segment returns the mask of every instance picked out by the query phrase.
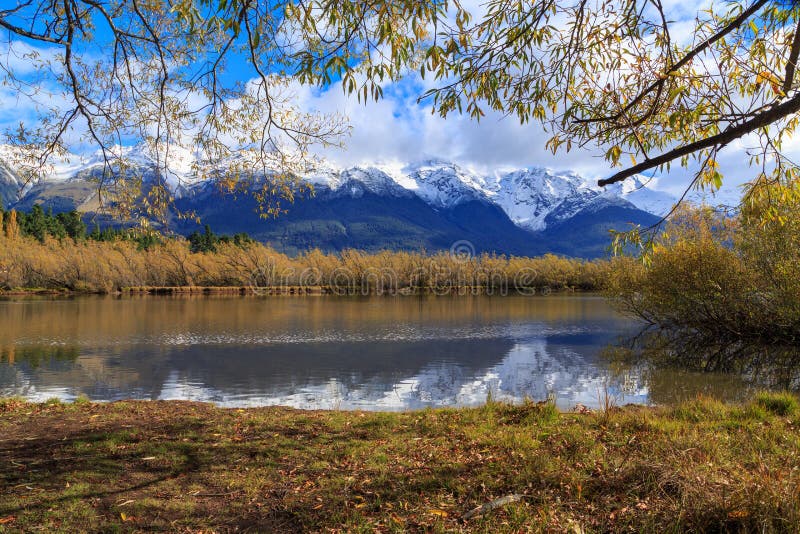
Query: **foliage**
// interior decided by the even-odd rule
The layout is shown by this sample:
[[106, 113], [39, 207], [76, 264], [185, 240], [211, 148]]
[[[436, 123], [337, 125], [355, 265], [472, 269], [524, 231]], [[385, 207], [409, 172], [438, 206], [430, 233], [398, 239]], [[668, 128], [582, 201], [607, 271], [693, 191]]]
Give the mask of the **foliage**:
[[4, 232], [9, 238], [18, 234], [34, 237], [40, 242], [44, 242], [47, 236], [59, 239], [69, 238], [78, 241], [86, 238], [86, 226], [82, 219], [81, 214], [75, 211], [53, 214], [52, 210], [44, 211], [41, 206], [35, 205], [29, 213], [19, 212], [12, 210], [4, 218], [0, 209], [0, 228], [4, 228]]
[[472, 24], [462, 8], [457, 31], [440, 34], [440, 40], [428, 49], [424, 69], [432, 72], [439, 84], [427, 93], [440, 115], [462, 110], [479, 119], [487, 109], [518, 116], [521, 121], [541, 120], [553, 134], [547, 146], [554, 151], [590, 144], [602, 148], [611, 165], [628, 167], [599, 183], [603, 186], [656, 167], [667, 171], [675, 161], [686, 167], [693, 160], [700, 165], [694, 182], [700, 187], [718, 189], [723, 181], [716, 155], [730, 142], [750, 133], [758, 138], [750, 162], [764, 167], [754, 184], [796, 181], [798, 168], [782, 154], [782, 143], [795, 132], [800, 102], [795, 69], [800, 47], [800, 6], [795, 2], [756, 0], [747, 3], [713, 2], [698, 12], [696, 20], [688, 23], [674, 19], [661, 2], [626, 0], [615, 2], [490, 0], [485, 7], [485, 14]]
[[[292, 258], [279, 253], [243, 235], [217, 236], [209, 228], [184, 240], [138, 229], [95, 228], [85, 240], [60, 239], [47, 232], [41, 241], [36, 234], [27, 234], [15, 238], [0, 237], [0, 289], [28, 288], [67, 289], [78, 291], [110, 292], [133, 287], [240, 287], [258, 291], [274, 288], [303, 287], [341, 294], [424, 292], [444, 294], [480, 292], [499, 295], [517, 292], [525, 294], [562, 289], [594, 290], [601, 287], [616, 262], [600, 260], [591, 262], [548, 255], [538, 258], [509, 257], [488, 255], [466, 258], [445, 253], [429, 254], [385, 251], [373, 254], [350, 250], [328, 255], [316, 249]], [[50, 220], [44, 212], [37, 219]], [[27, 221], [30, 215], [20, 214]]]
[[[60, 240], [68, 238], [78, 242], [88, 238], [95, 240], [111, 240], [123, 237], [131, 232], [108, 227], [101, 232], [97, 224], [91, 234], [87, 234], [87, 228], [81, 213], [73, 211], [54, 214], [52, 209], [45, 212], [40, 205], [34, 205], [29, 213], [13, 210], [7, 212], [5, 220], [5, 233], [7, 238], [18, 235], [33, 237], [43, 244], [48, 237]], [[0, 209], [0, 224], [4, 221]]]
[[191, 252], [195, 253], [200, 252], [216, 252], [216, 244], [217, 240], [210, 228], [209, 225], [205, 225], [203, 234], [195, 232], [188, 236]]
[[209, 225], [204, 225], [204, 233], [194, 232], [188, 236], [190, 251], [194, 253], [201, 252], [217, 252], [217, 245], [221, 243], [226, 244], [231, 243], [238, 247], [246, 247], [256, 242], [245, 233], [239, 233], [235, 234], [231, 237], [223, 235], [219, 236], [214, 234]]
[[[347, 90], [375, 99], [382, 93], [379, 82], [397, 78], [430, 33], [430, 24], [443, 16], [445, 2], [275, 1], [223, 0], [179, 0], [172, 2], [113, 0], [101, 2], [69, 1], [21, 2], [0, 11], [0, 26], [8, 33], [7, 50], [0, 59], [0, 83], [34, 102], [42, 115], [7, 136], [17, 151], [8, 151], [25, 182], [34, 180], [47, 170], [47, 163], [64, 152], [70, 130], [76, 129], [98, 148], [104, 165], [98, 180], [102, 196], [110, 196], [121, 211], [129, 195], [146, 194], [150, 215], [163, 216], [171, 197], [166, 182], [183, 178], [168, 163], [186, 151], [201, 155], [197, 168], [224, 189], [250, 191], [253, 174], [267, 175], [268, 181], [253, 192], [269, 216], [279, 213], [281, 200], [292, 200], [298, 183], [295, 177], [309, 165], [311, 147], [340, 145], [350, 129], [342, 115], [303, 111], [293, 102], [297, 81], [324, 85], [340, 79]], [[125, 162], [123, 146], [142, 141], [156, 163], [155, 175], [144, 188], [141, 175]], [[24, 58], [37, 74], [19, 68], [17, 58]]]
[[[683, 331], [717, 342], [757, 341], [773, 344], [795, 345], [800, 339], [800, 282], [798, 268], [800, 257], [796, 231], [798, 211], [782, 211], [785, 221], [774, 219], [765, 220], [748, 212], [735, 219], [718, 214], [707, 208], [699, 209], [682, 209], [657, 240], [645, 264], [629, 260], [626, 269], [614, 271], [609, 282], [610, 291], [623, 310], [662, 328]], [[780, 210], [789, 210], [788, 204], [782, 203]]]
[[[660, 1], [622, 0], [618, 2], [489, 0], [476, 16], [458, 2], [310, 1], [181, 0], [169, 3], [122, 0], [100, 3], [71, 0], [32, 5], [27, 1], [0, 13], [0, 25], [11, 34], [10, 46], [17, 46], [69, 103], [65, 110], [50, 104], [37, 129], [22, 128], [10, 138], [20, 149], [22, 167], [34, 169], [63, 147], [64, 135], [72, 125], [85, 123], [88, 137], [102, 148], [106, 166], [100, 185], [125, 174], [116, 145], [132, 138], [145, 140], [159, 163], [156, 183], [148, 192], [153, 210], [162, 213], [170, 170], [167, 164], [171, 143], [199, 149], [208, 161], [224, 162], [233, 168], [215, 177], [223, 188], [232, 188], [256, 168], [275, 178], [257, 194], [264, 203], [294, 196], [292, 173], [304, 170], [311, 145], [338, 143], [347, 129], [340, 117], [308, 114], [291, 105], [292, 82], [326, 85], [340, 80], [345, 91], [365, 100], [381, 98], [383, 85], [413, 71], [435, 79], [426, 95], [440, 115], [464, 111], [477, 119], [490, 110], [542, 122], [553, 134], [547, 145], [554, 151], [592, 144], [601, 148], [612, 166], [632, 165], [600, 183], [613, 183], [639, 172], [697, 161], [696, 185], [716, 190], [722, 183], [717, 154], [734, 140], [749, 134], [756, 137], [750, 163], [762, 166], [746, 201], [758, 202], [760, 186], [794, 183], [798, 168], [782, 154], [782, 144], [795, 131], [800, 104], [795, 67], [800, 50], [800, 6], [795, 2], [757, 0], [747, 3], [712, 1], [692, 22], [674, 21]], [[4, 61], [1, 81], [31, 98], [28, 79]], [[252, 83], [231, 82], [225, 72], [235, 62], [238, 76], [255, 79]], [[91, 54], [98, 47], [111, 53]]]
[[4, 226], [3, 233], [7, 240], [14, 240], [19, 233], [19, 226], [16, 211], [12, 210], [4, 219]]

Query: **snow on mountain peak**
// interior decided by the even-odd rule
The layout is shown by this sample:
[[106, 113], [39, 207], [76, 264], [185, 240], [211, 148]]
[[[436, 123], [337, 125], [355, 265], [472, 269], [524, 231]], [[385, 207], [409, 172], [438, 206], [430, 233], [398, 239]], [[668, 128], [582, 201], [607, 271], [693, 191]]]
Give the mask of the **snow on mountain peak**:
[[543, 229], [546, 225], [545, 219], [558, 207], [571, 199], [580, 198], [584, 200], [594, 196], [583, 179], [571, 172], [557, 173], [548, 169], [534, 167], [508, 172], [497, 177], [494, 185], [495, 201], [509, 216], [518, 225], [535, 231]]
[[[589, 206], [604, 202], [629, 202], [638, 208], [656, 215], [665, 215], [677, 200], [668, 193], [654, 189], [657, 180], [639, 176], [601, 189], [572, 171], [558, 171], [536, 167], [482, 174], [449, 161], [428, 159], [412, 163], [393, 162], [362, 165], [343, 169], [324, 161], [316, 161], [308, 164], [302, 178], [315, 186], [327, 188], [339, 195], [362, 196], [366, 191], [379, 195], [404, 196], [413, 194], [434, 207], [447, 209], [468, 201], [479, 201], [493, 204], [501, 208], [515, 224], [533, 231], [543, 230], [551, 222], [562, 220]], [[121, 163], [137, 168], [152, 169], [157, 166], [163, 179], [179, 193], [182, 187], [204, 184], [204, 178], [215, 174], [202, 154], [177, 145], [140, 146], [116, 146], [105, 152], [113, 166]], [[107, 162], [101, 150], [86, 155], [64, 154], [52, 159], [51, 168], [46, 174], [44, 182], [60, 182], [81, 178]], [[15, 180], [14, 147], [0, 145], [0, 180], [10, 186]], [[226, 165], [246, 167], [252, 154], [236, 153], [226, 162], [215, 164], [215, 168]]]
[[486, 187], [486, 180], [477, 174], [453, 163], [439, 160], [428, 160], [407, 165], [401, 170], [408, 180], [407, 185], [413, 185], [411, 187], [418, 196], [433, 206], [448, 208], [466, 201], [478, 199], [487, 200], [491, 193]]
[[[51, 154], [47, 163], [41, 169], [41, 182], [64, 182], [108, 165], [116, 168], [122, 165], [133, 168], [159, 168], [170, 186], [176, 187], [180, 183], [191, 182], [196, 176], [197, 165], [201, 159], [198, 153], [176, 144], [163, 144], [154, 146], [142, 143], [135, 145], [113, 145], [84, 154], [77, 154], [65, 152]], [[34, 165], [34, 156], [19, 148], [8, 145], [0, 145], [0, 159], [14, 169]]]
[[390, 175], [375, 167], [355, 167], [345, 170], [339, 173], [339, 183], [343, 185], [348, 184], [352, 192], [357, 191], [358, 187], [356, 184], [360, 183], [367, 190], [375, 194], [382, 195], [400, 196], [409, 192], [406, 189], [397, 183]]
[[652, 189], [657, 183], [657, 178], [650, 178], [640, 175], [636, 175], [626, 180], [606, 186], [601, 190], [606, 198], [621, 198], [631, 203], [640, 209], [658, 216], [666, 216], [678, 200], [668, 193]]

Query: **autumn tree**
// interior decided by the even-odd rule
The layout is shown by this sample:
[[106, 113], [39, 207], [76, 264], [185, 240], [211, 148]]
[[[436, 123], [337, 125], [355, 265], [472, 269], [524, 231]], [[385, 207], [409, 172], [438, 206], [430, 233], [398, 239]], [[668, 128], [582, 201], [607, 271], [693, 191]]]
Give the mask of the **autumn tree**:
[[5, 222], [5, 235], [8, 240], [15, 240], [19, 233], [17, 218], [17, 213], [14, 209], [8, 212], [6, 221]]
[[[711, 1], [691, 19], [678, 20], [662, 0], [546, 0], [534, 2], [519, 0], [488, 0], [478, 13], [471, 13], [456, 1], [449, 5], [445, 17], [433, 21], [436, 29], [417, 62], [408, 63], [434, 86], [421, 96], [442, 116], [464, 112], [478, 120], [489, 111], [512, 116], [524, 123], [537, 120], [551, 135], [546, 145], [554, 152], [580, 146], [602, 151], [611, 166], [620, 169], [598, 182], [602, 187], [647, 171], [667, 172], [675, 165], [690, 168], [694, 174], [693, 187], [719, 189], [724, 178], [718, 155], [734, 141], [742, 140], [754, 171], [744, 198], [745, 204], [759, 204], [765, 199], [774, 202], [800, 196], [797, 167], [784, 150], [796, 130], [800, 108], [796, 63], [800, 52], [800, 2], [776, 0], [752, 0], [748, 2]], [[337, 74], [344, 77], [360, 67], [346, 62], [332, 62]], [[782, 198], [770, 196], [778, 184]], [[760, 210], [766, 218], [776, 214], [770, 210]]]
[[433, 73], [439, 85], [426, 93], [442, 116], [461, 109], [478, 118], [488, 109], [514, 115], [523, 122], [539, 119], [553, 133], [547, 145], [554, 151], [580, 145], [601, 146], [609, 163], [625, 168], [600, 181], [600, 185], [611, 184], [651, 169], [668, 170], [673, 163], [687, 166], [694, 160], [700, 165], [694, 181], [701, 186], [719, 188], [722, 178], [716, 156], [733, 141], [751, 133], [751, 163], [761, 166], [752, 185], [796, 179], [797, 167], [785, 157], [782, 147], [795, 131], [800, 101], [795, 67], [800, 49], [800, 3], [783, 1], [711, 2], [707, 9], [698, 10], [695, 21], [677, 21], [660, 0], [574, 1], [547, 0], [540, 2], [490, 0], [478, 21], [459, 23], [457, 32], [440, 35], [440, 41], [428, 48], [425, 69]]
[[[293, 100], [293, 83], [329, 84], [344, 67], [345, 87], [366, 97], [379, 97], [381, 89], [376, 81], [395, 78], [429, 36], [430, 24], [444, 12], [441, 2], [414, 2], [203, 0], [148, 1], [144, 0], [22, 0], [0, 7], [1, 46], [5, 49], [0, 56], [0, 84], [33, 101], [41, 116], [8, 133], [8, 140], [15, 148], [13, 164], [26, 182], [42, 176], [53, 157], [68, 150], [69, 134], [74, 130], [99, 149], [105, 166], [97, 176], [102, 194], [111, 195], [121, 209], [137, 201], [148, 213], [159, 215], [172, 198], [166, 183], [183, 178], [169, 166], [179, 148], [200, 154], [203, 169], [214, 169], [206, 175], [228, 191], [242, 184], [251, 191], [253, 172], [269, 177], [255, 194], [267, 213], [276, 213], [281, 200], [294, 197], [297, 174], [307, 169], [313, 147], [341, 144], [349, 129], [344, 117], [300, 109]], [[156, 174], [144, 187], [136, 169], [127, 168], [121, 146], [143, 141], [156, 163]], [[364, 77], [358, 78], [350, 72], [352, 66], [363, 67]]]

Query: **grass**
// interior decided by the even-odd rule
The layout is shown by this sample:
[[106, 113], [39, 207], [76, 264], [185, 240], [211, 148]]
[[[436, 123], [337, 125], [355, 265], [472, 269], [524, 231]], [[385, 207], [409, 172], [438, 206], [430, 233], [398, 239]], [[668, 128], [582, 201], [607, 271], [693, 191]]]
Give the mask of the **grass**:
[[[759, 394], [750, 403], [729, 406], [703, 397], [672, 408], [612, 407], [597, 413], [559, 413], [552, 405], [529, 403], [516, 407], [490, 401], [485, 407], [400, 413], [310, 412], [281, 408], [221, 409], [208, 404], [181, 402], [57, 403], [31, 404], [18, 399], [0, 400], [0, 531], [125, 532], [148, 530], [178, 532], [282, 531], [389, 532], [418, 531], [533, 532], [680, 531], [800, 531], [800, 412], [796, 398], [788, 394]], [[465, 521], [461, 518], [471, 509], [512, 494], [522, 498]]]

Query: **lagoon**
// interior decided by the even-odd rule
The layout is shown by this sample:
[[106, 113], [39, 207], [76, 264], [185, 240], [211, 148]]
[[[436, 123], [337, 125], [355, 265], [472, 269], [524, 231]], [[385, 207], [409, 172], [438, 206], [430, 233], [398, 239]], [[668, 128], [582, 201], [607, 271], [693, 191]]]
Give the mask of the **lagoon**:
[[81, 395], [100, 402], [124, 399], [171, 399], [206, 401], [229, 407], [283, 405], [305, 409], [401, 410], [482, 404], [489, 398], [516, 401], [554, 396], [559, 408], [596, 407], [609, 398], [615, 403], [665, 404], [707, 393], [729, 401], [747, 397], [751, 392], [743, 380], [737, 376], [697, 373], [621, 363], [613, 358], [614, 349], [641, 329], [640, 324], [617, 313], [603, 297], [590, 294], [556, 294], [531, 296], [375, 297], [138, 296], [14, 297], [0, 298], [0, 396], [21, 396], [37, 402], [51, 398], [73, 400]]

